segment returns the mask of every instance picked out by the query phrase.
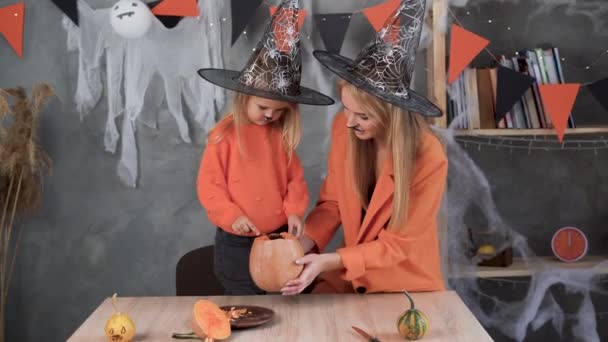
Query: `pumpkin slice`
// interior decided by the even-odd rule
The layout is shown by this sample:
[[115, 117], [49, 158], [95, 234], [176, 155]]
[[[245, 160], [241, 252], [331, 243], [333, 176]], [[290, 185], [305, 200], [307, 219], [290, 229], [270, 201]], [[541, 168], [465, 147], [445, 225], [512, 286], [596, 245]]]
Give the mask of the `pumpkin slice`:
[[289, 233], [282, 233], [280, 234], [274, 234], [264, 235], [256, 238], [251, 248], [249, 266], [251, 276], [254, 282], [259, 288], [268, 292], [279, 292], [282, 287], [290, 280], [297, 278], [303, 269], [303, 265], [296, 265], [294, 261], [304, 256], [304, 252], [298, 239]]
[[196, 335], [207, 342], [212, 342], [216, 339], [221, 340], [228, 338], [231, 334], [231, 329], [230, 322], [225, 312], [214, 303], [207, 300], [199, 300], [194, 304], [192, 323], [192, 328]]

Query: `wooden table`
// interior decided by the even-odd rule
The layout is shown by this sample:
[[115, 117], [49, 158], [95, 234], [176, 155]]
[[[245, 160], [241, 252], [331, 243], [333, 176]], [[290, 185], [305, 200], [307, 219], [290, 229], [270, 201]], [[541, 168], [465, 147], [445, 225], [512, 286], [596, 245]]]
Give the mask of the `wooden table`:
[[[399, 315], [409, 307], [409, 303], [403, 294], [338, 294], [338, 295], [260, 296], [235, 296], [205, 297], [220, 305], [256, 305], [270, 308], [275, 311], [275, 319], [265, 325], [247, 330], [234, 330], [228, 341], [286, 341], [310, 342], [366, 341], [350, 328], [353, 324], [377, 336], [382, 342], [395, 341], [405, 341], [399, 337], [396, 328], [396, 321]], [[133, 319], [136, 326], [136, 335], [134, 341], [171, 341], [171, 333], [176, 332], [187, 333], [191, 331], [190, 325], [191, 311], [198, 297], [119, 297], [118, 303], [120, 311], [127, 312]], [[422, 341], [448, 341], [452, 342], [465, 341], [478, 342], [493, 341], [456, 293], [452, 291], [426, 293], [414, 293], [413, 297], [417, 307], [427, 314], [430, 322], [430, 329]], [[81, 341], [106, 341], [103, 333], [106, 320], [113, 314], [112, 302], [108, 297], [101, 304], [68, 340], [72, 342]]]

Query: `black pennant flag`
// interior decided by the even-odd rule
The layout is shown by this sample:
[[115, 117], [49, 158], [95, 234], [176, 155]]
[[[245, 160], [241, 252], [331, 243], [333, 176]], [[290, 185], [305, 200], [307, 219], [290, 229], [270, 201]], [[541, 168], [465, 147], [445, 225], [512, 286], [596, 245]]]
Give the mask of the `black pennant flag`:
[[53, 3], [64, 13], [72, 20], [74, 24], [78, 26], [79, 24], [79, 18], [77, 6], [77, 0], [52, 0]]
[[334, 53], [339, 54], [347, 31], [351, 20], [352, 14], [350, 13], [339, 13], [337, 14], [320, 14], [314, 16], [316, 24], [327, 50]]
[[255, 11], [260, 5], [262, 2], [262, 0], [231, 0], [232, 28], [232, 39], [231, 43], [234, 44], [241, 34], [253, 16]]
[[496, 113], [496, 122], [499, 122], [512, 108], [516, 104], [535, 81], [534, 78], [503, 66], [498, 66], [497, 77], [497, 90]]
[[608, 111], [608, 78], [603, 79], [587, 85], [588, 88], [596, 99], [603, 106], [606, 111]]

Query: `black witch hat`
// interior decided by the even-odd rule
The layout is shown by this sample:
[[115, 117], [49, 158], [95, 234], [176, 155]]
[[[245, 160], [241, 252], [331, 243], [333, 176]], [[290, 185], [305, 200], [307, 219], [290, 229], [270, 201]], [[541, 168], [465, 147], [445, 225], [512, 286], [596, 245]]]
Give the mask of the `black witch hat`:
[[442, 115], [440, 109], [427, 99], [410, 89], [415, 63], [416, 55], [422, 29], [425, 10], [425, 0], [404, 0], [400, 6], [389, 18], [384, 26], [377, 34], [374, 40], [367, 44], [354, 61], [340, 55], [326, 51], [315, 51], [314, 56], [325, 66], [340, 77], [359, 88], [397, 106], [428, 117], [437, 117]]
[[330, 105], [334, 103], [333, 99], [314, 90], [300, 86], [302, 69], [301, 60], [300, 37], [298, 27], [299, 5], [297, 0], [283, 0], [268, 25], [262, 39], [258, 44], [255, 51], [242, 71], [237, 71], [221, 69], [202, 69], [198, 71], [199, 75], [208, 81], [227, 89], [256, 96], [283, 101], [314, 105]]

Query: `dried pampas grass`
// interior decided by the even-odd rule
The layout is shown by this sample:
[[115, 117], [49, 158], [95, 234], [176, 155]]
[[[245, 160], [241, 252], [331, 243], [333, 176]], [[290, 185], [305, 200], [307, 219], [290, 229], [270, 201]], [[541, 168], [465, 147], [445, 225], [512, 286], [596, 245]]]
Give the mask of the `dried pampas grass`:
[[[4, 322], [5, 308], [8, 290], [21, 236], [21, 229], [18, 233], [16, 239], [12, 235], [16, 217], [31, 212], [40, 207], [43, 175], [50, 170], [51, 162], [49, 158], [39, 145], [37, 138], [39, 123], [39, 113], [44, 100], [54, 95], [54, 91], [50, 85], [42, 83], [34, 86], [32, 90], [32, 99], [29, 100], [24, 88], [0, 89], [0, 241], [0, 341], [4, 341]], [[10, 115], [13, 120], [7, 124]], [[12, 106], [8, 103], [12, 99]]]

